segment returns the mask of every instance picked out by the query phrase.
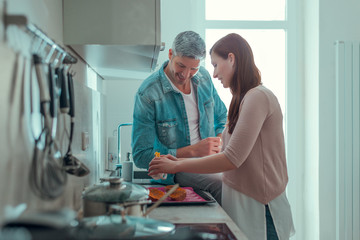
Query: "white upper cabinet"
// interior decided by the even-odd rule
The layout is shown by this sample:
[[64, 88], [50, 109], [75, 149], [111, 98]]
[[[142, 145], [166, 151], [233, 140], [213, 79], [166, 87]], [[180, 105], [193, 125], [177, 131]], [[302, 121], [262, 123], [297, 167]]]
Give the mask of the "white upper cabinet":
[[121, 76], [116, 76], [121, 70], [149, 72], [155, 68], [162, 43], [160, 37], [160, 0], [63, 0], [64, 4], [64, 44], [68, 45], [73, 49], [96, 71], [105, 79], [110, 78], [123, 77]]

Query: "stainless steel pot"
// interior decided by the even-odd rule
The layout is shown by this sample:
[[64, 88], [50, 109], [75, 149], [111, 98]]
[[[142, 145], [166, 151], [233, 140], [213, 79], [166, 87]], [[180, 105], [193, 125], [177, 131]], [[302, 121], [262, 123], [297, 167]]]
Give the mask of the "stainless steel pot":
[[148, 198], [149, 191], [146, 187], [129, 182], [125, 182], [120, 178], [108, 178], [106, 179], [100, 179], [104, 182], [101, 184], [92, 186], [85, 189], [82, 195], [83, 201], [83, 211], [84, 217], [89, 217], [107, 215], [114, 213], [121, 214], [122, 216], [126, 215], [135, 216], [143, 216], [146, 210], [147, 204], [151, 202]]

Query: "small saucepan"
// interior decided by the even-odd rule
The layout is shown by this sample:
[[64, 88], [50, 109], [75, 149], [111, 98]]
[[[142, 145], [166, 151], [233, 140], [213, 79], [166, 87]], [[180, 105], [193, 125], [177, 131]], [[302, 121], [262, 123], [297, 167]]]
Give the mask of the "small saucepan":
[[107, 178], [105, 179], [101, 179], [104, 183], [89, 187], [84, 190], [82, 195], [83, 201], [83, 211], [84, 217], [90, 217], [120, 213], [122, 215], [138, 216], [140, 217], [144, 216], [147, 206], [151, 202], [148, 198], [149, 190], [143, 186], [129, 182], [125, 182], [120, 178]]

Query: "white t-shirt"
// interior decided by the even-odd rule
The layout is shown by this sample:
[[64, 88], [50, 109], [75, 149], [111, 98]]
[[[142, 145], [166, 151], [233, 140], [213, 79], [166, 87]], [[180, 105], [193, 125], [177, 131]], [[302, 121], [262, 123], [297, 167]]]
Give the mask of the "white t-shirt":
[[195, 144], [201, 140], [199, 132], [199, 114], [198, 110], [196, 97], [194, 91], [193, 85], [191, 82], [191, 91], [189, 94], [185, 94], [178, 89], [167, 76], [166, 76], [168, 80], [174, 89], [176, 91], [182, 94], [184, 100], [187, 117], [189, 126], [190, 135], [190, 139], [191, 145]]

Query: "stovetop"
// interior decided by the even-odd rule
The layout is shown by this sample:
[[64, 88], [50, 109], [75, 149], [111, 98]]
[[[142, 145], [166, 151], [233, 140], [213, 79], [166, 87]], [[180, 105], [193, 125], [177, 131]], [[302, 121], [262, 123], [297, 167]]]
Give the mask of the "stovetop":
[[[237, 239], [225, 223], [190, 223], [188, 224], [175, 224], [175, 230], [172, 232], [165, 235], [153, 237], [145, 237], [123, 238], [114, 236], [110, 239], [133, 239], [162, 240], [166, 239], [177, 240], [209, 240], [213, 239], [222, 240], [233, 240]], [[34, 227], [25, 229], [23, 228], [13, 229], [9, 232], [2, 236], [12, 236], [11, 239], [14, 239], [15, 235], [22, 237], [16, 239], [28, 240], [27, 239], [35, 240], [52, 239], [56, 240], [60, 239], [77, 240], [98, 239], [101, 240], [110, 238], [99, 238], [89, 235], [89, 232], [85, 231], [81, 231], [73, 229], [71, 230], [64, 230], [36, 227], [32, 226]], [[1, 232], [4, 234], [4, 231]]]
[[[190, 224], [175, 224], [175, 231], [174, 235], [175, 237], [179, 237], [178, 239], [208, 239], [231, 240], [236, 240], [236, 237], [234, 235], [225, 223], [192, 223]], [[178, 238], [170, 238], [172, 239], [176, 239]]]

